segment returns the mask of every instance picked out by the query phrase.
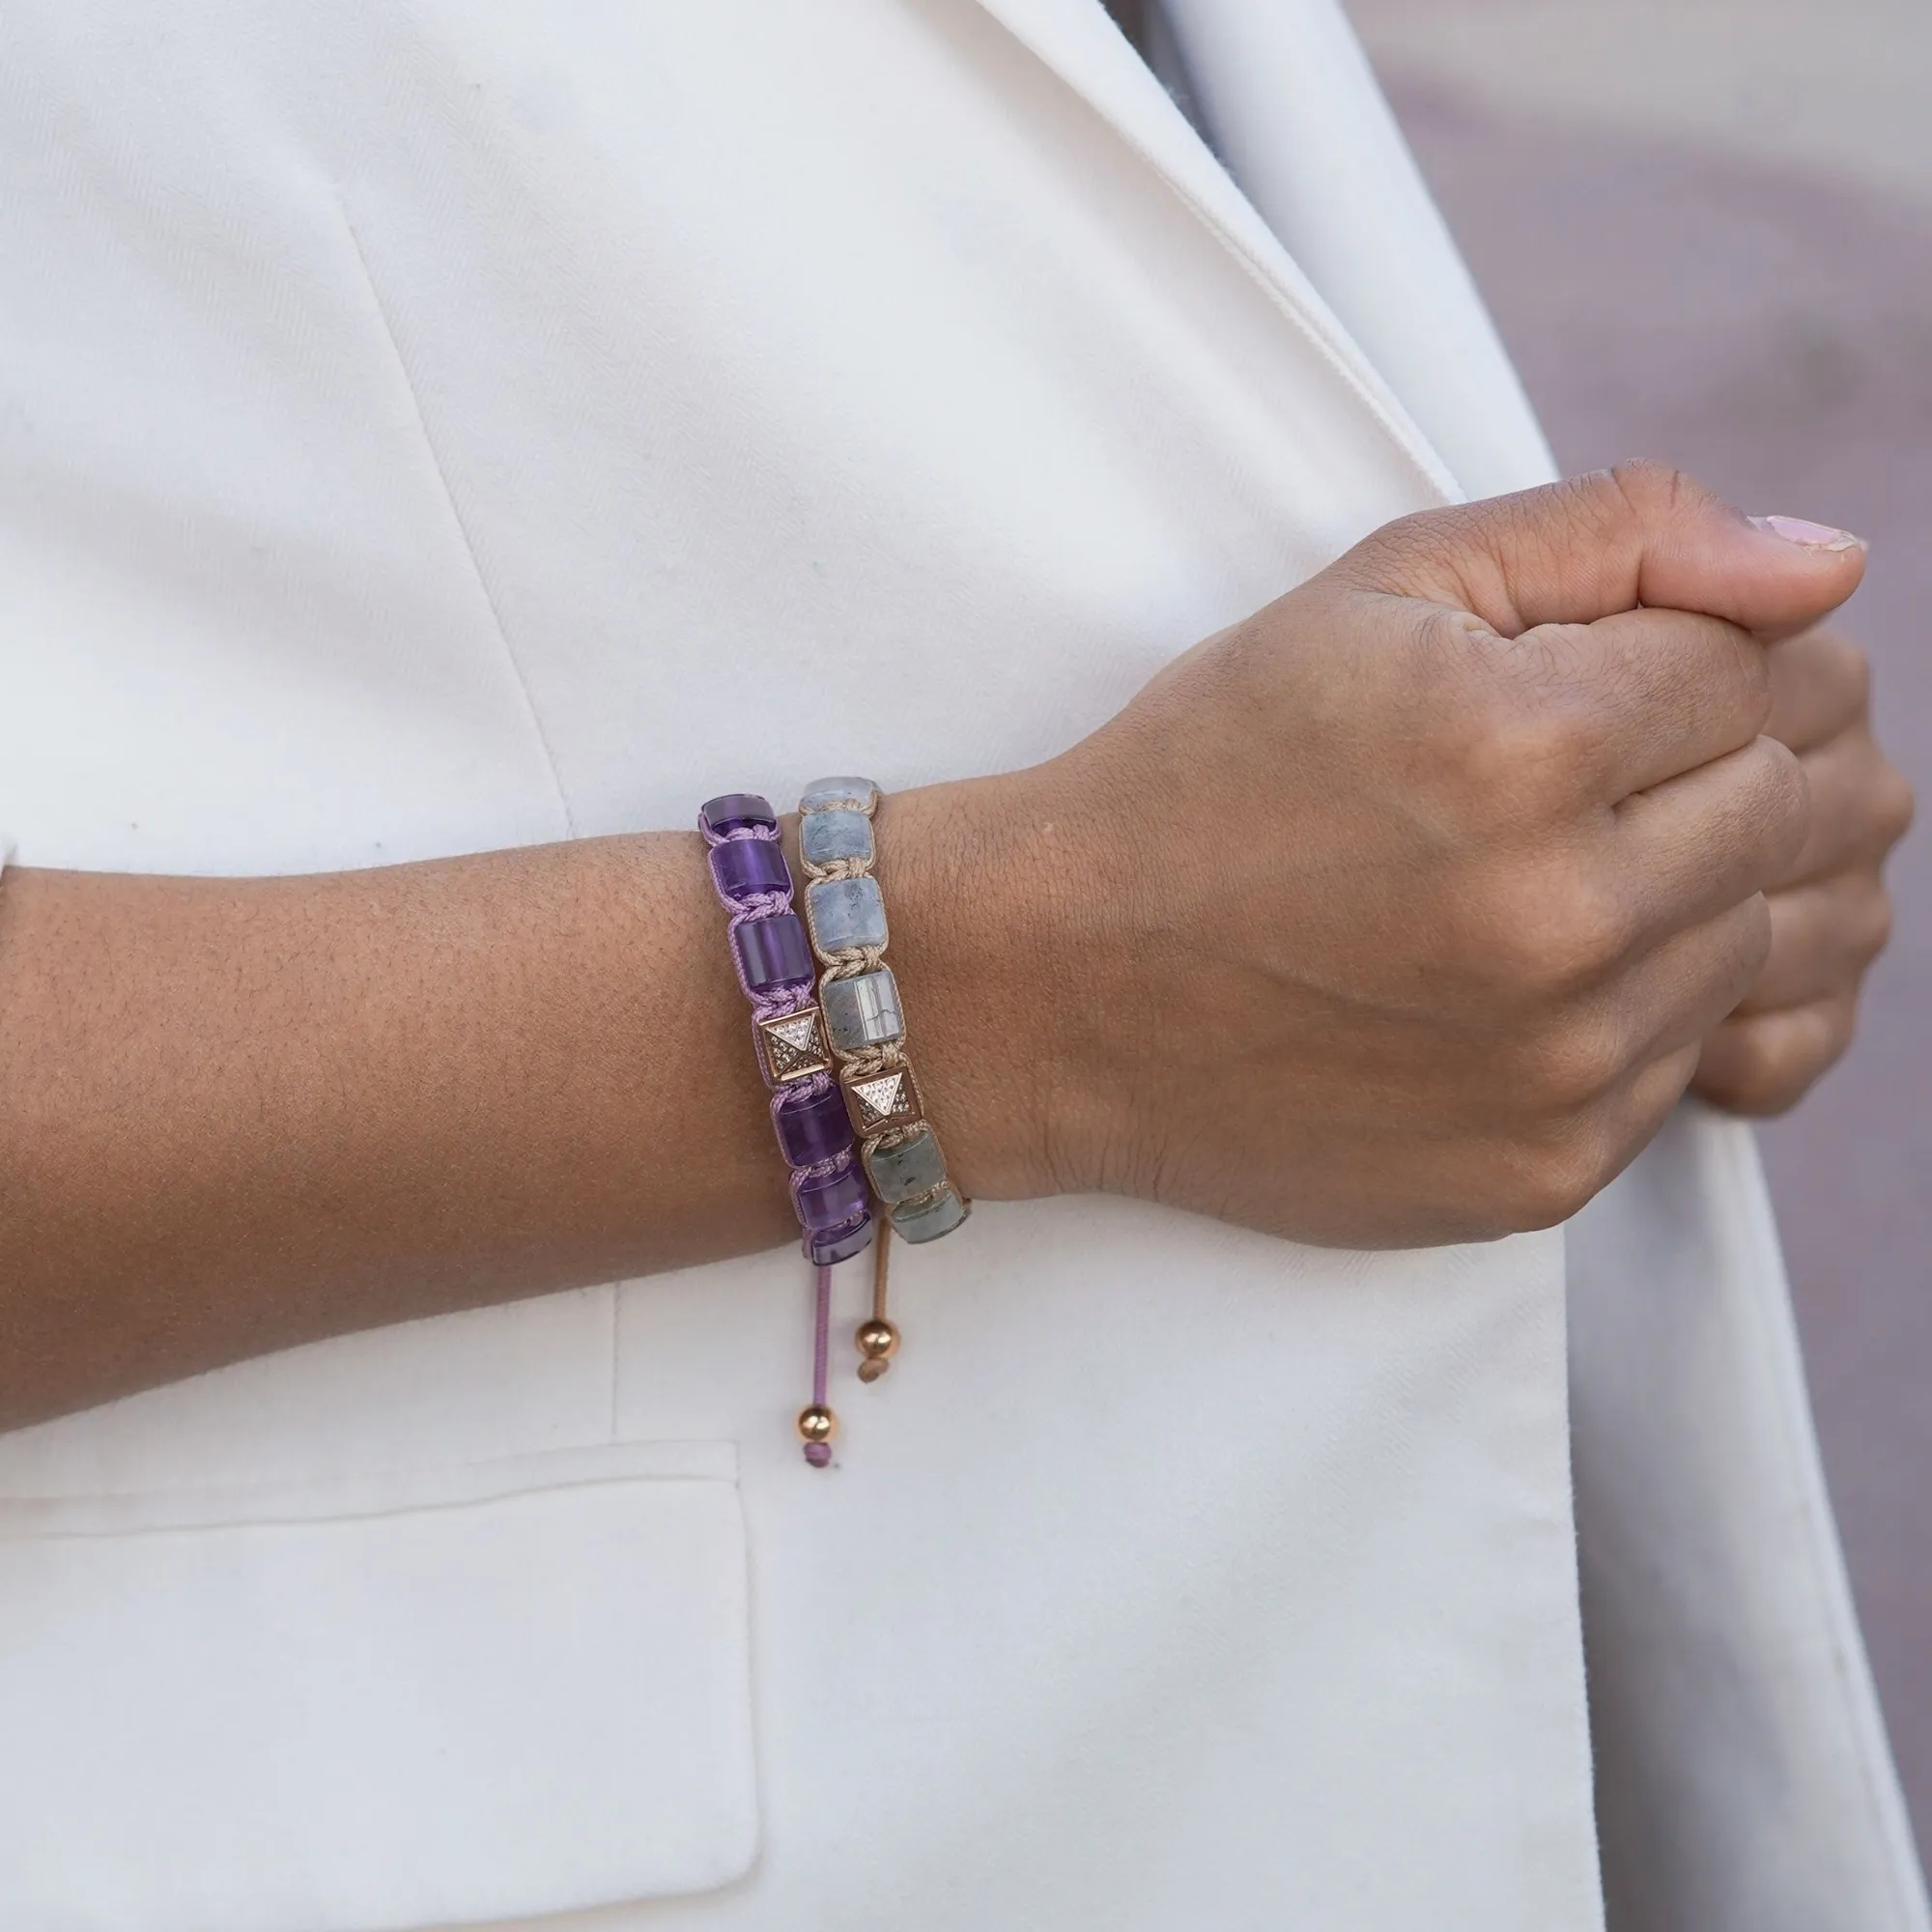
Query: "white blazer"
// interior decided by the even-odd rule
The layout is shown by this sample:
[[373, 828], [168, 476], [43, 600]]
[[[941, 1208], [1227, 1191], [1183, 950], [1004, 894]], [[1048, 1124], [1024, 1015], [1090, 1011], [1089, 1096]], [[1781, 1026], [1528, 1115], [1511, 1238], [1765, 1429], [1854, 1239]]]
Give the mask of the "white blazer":
[[[847, 1388], [838, 1467], [809, 1471], [789, 1432], [810, 1310], [791, 1253], [342, 1338], [0, 1439], [0, 1920], [24, 1932], [372, 1932], [542, 1918], [555, 1932], [1587, 1932], [1604, 1923], [1709, 1932], [1925, 1932], [1928, 1920], [1824, 1500], [1763, 1180], [1746, 1129], [1690, 1109], [1570, 1233], [1571, 1346], [1561, 1236], [1417, 1254], [1328, 1254], [1116, 1199], [983, 1206], [960, 1238], [903, 1258], [904, 1358], [876, 1389]], [[1178, 650], [1272, 597], [1395, 514], [1546, 476], [1547, 450], [1340, 15], [1326, 0], [1170, 0], [1173, 38], [1219, 161], [1092, 0], [12, 0], [0, 26], [0, 807], [26, 864], [231, 872], [341, 867], [690, 821], [704, 795], [858, 768], [892, 787], [1037, 759], [1099, 724]]]

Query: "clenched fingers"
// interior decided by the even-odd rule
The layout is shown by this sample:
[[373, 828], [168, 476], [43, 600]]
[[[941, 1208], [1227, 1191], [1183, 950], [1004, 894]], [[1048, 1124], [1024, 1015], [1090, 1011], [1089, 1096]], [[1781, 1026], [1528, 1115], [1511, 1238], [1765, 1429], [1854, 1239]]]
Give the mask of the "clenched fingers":
[[1856, 990], [1847, 990], [1804, 1006], [1767, 1012], [1742, 1013], [1725, 1020], [1706, 1038], [1691, 1087], [1700, 1096], [1734, 1113], [1762, 1116], [1784, 1112], [1844, 1053], [1854, 1034], [1857, 1007]]
[[1863, 721], [1869, 711], [1870, 676], [1866, 654], [1838, 632], [1818, 626], [1768, 648], [1764, 654], [1772, 696], [1770, 717], [1763, 729], [1802, 753]]
[[1641, 945], [1702, 923], [1764, 891], [1787, 872], [1806, 838], [1808, 807], [1804, 775], [1794, 754], [1771, 739], [1759, 737], [1741, 750], [1625, 800], [1613, 815], [1613, 864], [1629, 894], [1634, 943]]
[[1889, 939], [1891, 922], [1889, 898], [1877, 872], [1849, 872], [1768, 895], [1772, 944], [1763, 968], [1738, 1008], [1745, 1014], [1803, 1006], [1855, 989]]
[[1802, 760], [1811, 809], [1806, 839], [1780, 884], [1797, 885], [1849, 869], [1875, 868], [1911, 825], [1915, 799], [1908, 781], [1885, 755], [1861, 723], [1804, 752]]
[[1643, 610], [1614, 614], [1592, 623], [1540, 626], [1520, 634], [1508, 647], [1516, 673], [1536, 688], [1535, 696], [1573, 724], [1571, 759], [1579, 781], [1600, 803], [1610, 804], [1748, 746], [1764, 727], [1772, 700], [1766, 651], [1749, 633], [1721, 620], [1674, 611]]

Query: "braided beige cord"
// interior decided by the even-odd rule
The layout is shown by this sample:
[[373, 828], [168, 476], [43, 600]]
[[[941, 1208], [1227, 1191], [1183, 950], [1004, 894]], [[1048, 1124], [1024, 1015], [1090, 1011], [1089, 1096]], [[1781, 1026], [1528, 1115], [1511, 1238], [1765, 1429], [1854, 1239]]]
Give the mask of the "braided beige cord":
[[[901, 1041], [848, 1052], [833, 1048], [841, 1072], [860, 1080], [893, 1072], [912, 1070]], [[827, 979], [854, 978], [883, 966], [890, 940], [885, 946], [822, 951], [813, 945]], [[872, 875], [874, 862], [848, 858], [819, 865], [800, 856], [802, 868], [812, 883], [846, 880]], [[877, 1151], [900, 1146], [931, 1127], [923, 1118], [861, 1139], [862, 1159]], [[932, 1187], [895, 1205], [914, 1208], [929, 1205], [952, 1184], [944, 1178]], [[879, 800], [876, 789], [864, 810], [867, 817], [875, 819]], [[889, 1210], [881, 1221], [892, 1219]]]

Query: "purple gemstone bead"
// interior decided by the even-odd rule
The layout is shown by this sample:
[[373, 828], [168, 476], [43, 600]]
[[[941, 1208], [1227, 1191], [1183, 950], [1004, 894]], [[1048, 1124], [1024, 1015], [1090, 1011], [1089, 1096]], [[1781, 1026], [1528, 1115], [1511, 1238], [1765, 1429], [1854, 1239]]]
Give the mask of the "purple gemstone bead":
[[784, 987], [800, 987], [811, 984], [816, 977], [803, 923], [795, 914], [785, 913], [763, 919], [750, 919], [736, 928], [733, 938], [746, 981], [754, 993], [769, 993]]
[[873, 1225], [868, 1216], [846, 1231], [824, 1236], [807, 1235], [803, 1244], [807, 1258], [814, 1265], [834, 1265], [861, 1252], [872, 1242]]
[[841, 1230], [866, 1211], [868, 1196], [866, 1181], [856, 1168], [848, 1167], [833, 1175], [809, 1177], [793, 1183], [793, 1198], [800, 1219], [810, 1232], [820, 1235]]
[[801, 1102], [789, 1102], [775, 1113], [774, 1119], [781, 1149], [789, 1166], [804, 1167], [826, 1161], [854, 1145], [849, 1117], [840, 1092], [835, 1086]]
[[792, 883], [781, 848], [775, 840], [752, 839], [730, 839], [710, 849], [708, 859], [712, 876], [721, 895], [737, 903], [756, 894], [788, 893]]
[[776, 815], [768, 800], [756, 794], [725, 794], [708, 801], [699, 810], [699, 824], [720, 837], [733, 830], [753, 826], [776, 827]]

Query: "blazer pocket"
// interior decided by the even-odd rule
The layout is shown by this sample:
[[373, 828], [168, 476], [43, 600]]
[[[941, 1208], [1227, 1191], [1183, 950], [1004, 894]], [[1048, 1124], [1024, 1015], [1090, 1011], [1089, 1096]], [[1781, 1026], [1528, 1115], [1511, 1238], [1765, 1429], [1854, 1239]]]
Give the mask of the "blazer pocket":
[[388, 1932], [506, 1919], [715, 1889], [744, 1874], [756, 1843], [744, 1531], [731, 1444], [613, 1444], [450, 1469], [256, 1490], [0, 1504], [0, 1916], [34, 1932]]

